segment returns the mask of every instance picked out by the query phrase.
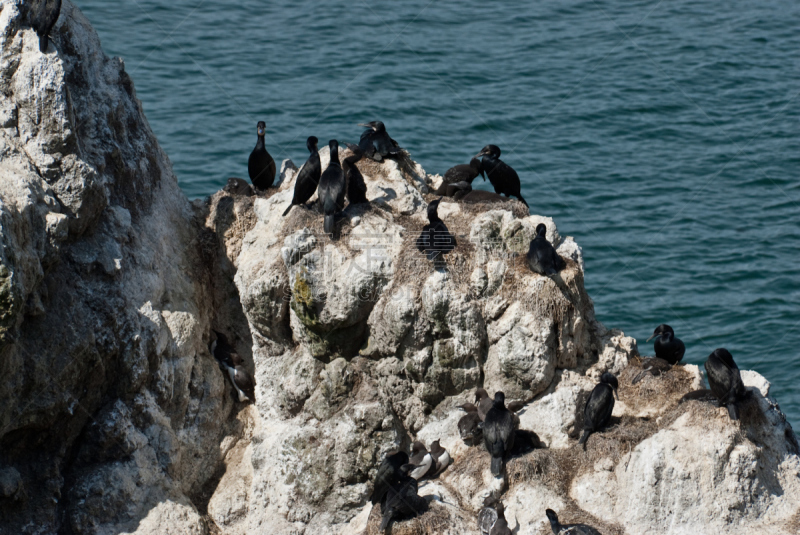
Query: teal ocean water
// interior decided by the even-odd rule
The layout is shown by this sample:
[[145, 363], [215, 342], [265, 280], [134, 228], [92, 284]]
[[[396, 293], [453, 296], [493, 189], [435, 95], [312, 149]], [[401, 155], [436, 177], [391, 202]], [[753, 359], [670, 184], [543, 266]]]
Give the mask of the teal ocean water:
[[685, 0], [616, 2], [563, 0], [529, 3], [502, 1], [323, 2], [170, 0], [76, 0], [100, 34], [106, 53], [123, 57], [152, 127], [172, 161], [182, 187], [190, 197], [205, 197], [220, 188], [229, 176], [245, 176], [257, 120], [268, 122], [268, 148], [275, 158], [304, 162], [306, 136], [355, 141], [361, 132], [355, 123], [383, 119], [393, 137], [433, 174], [466, 161], [489, 142], [501, 146], [504, 160], [519, 171], [532, 212], [554, 216], [562, 234], [572, 235], [584, 249], [587, 287], [601, 321], [636, 337], [644, 354], [653, 348], [643, 343], [658, 323], [670, 323], [687, 345], [686, 362], [701, 364], [715, 347], [728, 347], [741, 368], [758, 370], [772, 382], [774, 393], [797, 430], [800, 420], [800, 103], [800, 3], [792, 0], [731, 1]]

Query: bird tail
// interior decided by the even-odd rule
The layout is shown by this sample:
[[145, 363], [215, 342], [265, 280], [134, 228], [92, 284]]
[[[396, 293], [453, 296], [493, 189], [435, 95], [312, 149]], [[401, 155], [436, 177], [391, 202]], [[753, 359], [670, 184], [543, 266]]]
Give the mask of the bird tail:
[[584, 429], [581, 437], [578, 443], [583, 445], [583, 448], [585, 451], [586, 447], [586, 443], [588, 439], [592, 432], [592, 431], [588, 429]]
[[388, 527], [388, 525], [391, 520], [391, 514], [390, 516], [388, 509], [384, 514], [382, 518], [382, 520], [379, 529], [380, 532], [385, 533], [385, 532]]
[[529, 207], [528, 203], [525, 200], [521, 195], [515, 195], [515, 197], [519, 200], [527, 207]]
[[556, 275], [558, 273], [557, 272], [553, 267], [549, 266], [548, 266], [546, 267], [545, 268], [545, 275], [550, 276]]
[[290, 204], [284, 212], [283, 211], [282, 217], [285, 217], [290, 211], [294, 205], [292, 204]]
[[645, 377], [648, 372], [646, 371], [642, 371], [632, 380], [632, 384], [634, 385], [639, 383]]
[[45, 34], [40, 36], [39, 43], [40, 50], [42, 53], [46, 53], [49, 43], [49, 38], [47, 34]]
[[503, 470], [504, 461], [502, 457], [497, 457], [493, 456], [491, 459], [491, 473], [495, 476], [500, 476]]
[[330, 214], [325, 214], [324, 219], [324, 232], [331, 235], [334, 231], [334, 213]]
[[727, 408], [730, 418], [735, 421], [739, 419], [739, 413], [737, 405], [734, 403], [729, 403], [727, 404]]

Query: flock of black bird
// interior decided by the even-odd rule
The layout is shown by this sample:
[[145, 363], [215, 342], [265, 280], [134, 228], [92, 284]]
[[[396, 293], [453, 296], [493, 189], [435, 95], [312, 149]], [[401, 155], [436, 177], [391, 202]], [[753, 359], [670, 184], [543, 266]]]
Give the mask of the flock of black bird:
[[[309, 157], [297, 176], [293, 198], [283, 215], [287, 215], [293, 206], [304, 206], [316, 192], [324, 215], [324, 231], [333, 235], [336, 215], [344, 209], [345, 198], [352, 204], [368, 203], [366, 185], [356, 163], [364, 157], [380, 162], [404, 154], [397, 142], [389, 136], [382, 121], [359, 124], [365, 128], [358, 145], [346, 144], [353, 154], [340, 163], [338, 141], [329, 140], [330, 160], [325, 170], [321, 169], [317, 137], [307, 139]], [[428, 501], [418, 495], [418, 480], [439, 476], [449, 465], [452, 459], [437, 439], [428, 450], [420, 440], [412, 444], [411, 457], [404, 451], [393, 451], [385, 456], [374, 479], [371, 503], [381, 506], [382, 518], [380, 530], [385, 531], [392, 522], [425, 513]], [[490, 456], [490, 471], [495, 476], [504, 476], [506, 459], [541, 446], [535, 434], [519, 429], [519, 418], [516, 414], [526, 403], [517, 401], [506, 406], [504, 392], [496, 392], [493, 401], [483, 388], [476, 391], [476, 404], [467, 403], [458, 407], [466, 413], [457, 423], [460, 438], [470, 447], [482, 443]], [[467, 163], [448, 169], [436, 194], [461, 202], [472, 203], [501, 201], [514, 197], [528, 206], [521, 194], [520, 179], [514, 169], [500, 159], [501, 149], [494, 145], [487, 145]], [[729, 351], [719, 347], [707, 358], [705, 368], [710, 388], [688, 393], [680, 400], [710, 400], [727, 409], [730, 418], [738, 421], [741, 403], [752, 395], [744, 386], [738, 367]], [[606, 371], [592, 391], [584, 406], [583, 432], [578, 442], [585, 449], [589, 436], [609, 426], [618, 388], [618, 379]], [[230, 379], [239, 402], [254, 402], [255, 382], [246, 369], [242, 360], [224, 334], [215, 331], [210, 350]], [[635, 384], [648, 375], [658, 376], [681, 362], [687, 348], [669, 325], [661, 324], [653, 332], [655, 357], [644, 359], [641, 373], [631, 381]], [[428, 220], [416, 242], [418, 250], [437, 266], [442, 266], [444, 256], [456, 247], [456, 241], [438, 214], [440, 198], [428, 204]], [[262, 121], [257, 124], [257, 143], [248, 160], [249, 177], [255, 190], [265, 190], [273, 185], [277, 166], [265, 146], [266, 124]], [[530, 244], [527, 260], [531, 271], [551, 277], [566, 266], [546, 237], [546, 226], [540, 223]], [[35, 0], [28, 4], [29, 23], [39, 37], [40, 52], [47, 53], [50, 33], [60, 14], [61, 0]], [[483, 535], [506, 535], [512, 533], [505, 518], [503, 502], [490, 495], [478, 516], [479, 527]], [[596, 529], [583, 524], [561, 524], [555, 511], [548, 508], [545, 512], [554, 534], [600, 535]], [[250, 187], [243, 180], [232, 178], [224, 188], [230, 193], [247, 194]], [[471, 185], [479, 175], [490, 180], [496, 192], [473, 191]]]

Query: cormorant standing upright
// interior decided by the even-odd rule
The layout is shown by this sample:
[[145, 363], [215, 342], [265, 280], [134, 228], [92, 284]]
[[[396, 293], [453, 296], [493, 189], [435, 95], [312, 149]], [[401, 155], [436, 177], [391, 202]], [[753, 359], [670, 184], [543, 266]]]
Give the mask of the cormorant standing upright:
[[484, 442], [487, 450], [491, 456], [491, 471], [493, 475], [498, 476], [502, 474], [506, 454], [513, 448], [515, 436], [515, 415], [506, 408], [504, 403], [505, 397], [503, 392], [496, 392], [492, 409], [487, 413], [484, 423]]
[[427, 509], [427, 501], [418, 495], [418, 485], [416, 480], [407, 474], [413, 466], [406, 464], [400, 468], [400, 480], [396, 485], [390, 486], [386, 494], [385, 504], [383, 508], [382, 520], [379, 528], [380, 532], [385, 533], [389, 525], [392, 520], [416, 516]]
[[445, 172], [442, 183], [438, 189], [433, 193], [441, 195], [453, 196], [453, 193], [446, 193], [449, 185], [455, 184], [461, 182], [465, 182], [471, 186], [473, 181], [478, 175], [482, 175], [484, 182], [486, 179], [483, 170], [481, 162], [477, 157], [473, 157], [469, 164], [460, 164], [450, 168]]
[[429, 223], [423, 227], [422, 231], [416, 242], [417, 249], [426, 255], [429, 261], [433, 261], [436, 267], [443, 267], [444, 263], [444, 256], [453, 250], [457, 245], [455, 237], [450, 233], [447, 227], [438, 215], [438, 208], [441, 198], [432, 201], [428, 206], [427, 212]]
[[319, 200], [324, 212], [324, 233], [333, 234], [335, 225], [335, 213], [340, 212], [344, 207], [346, 188], [346, 180], [339, 160], [338, 149], [338, 142], [335, 140], [329, 140], [330, 156], [330, 161], [327, 167], [321, 176], [319, 184], [318, 193]]
[[371, 122], [357, 125], [368, 128], [361, 135], [359, 145], [364, 155], [369, 158], [381, 162], [386, 156], [396, 156], [402, 152], [396, 141], [391, 138], [386, 131], [385, 125], [380, 121], [373, 121]]
[[723, 348], [717, 348], [708, 358], [705, 364], [705, 368], [711, 393], [718, 401], [720, 406], [726, 406], [731, 420], [739, 420], [739, 414], [737, 403], [747, 397], [748, 392], [742, 381], [740, 371], [729, 351]]
[[402, 451], [388, 453], [384, 458], [378, 470], [374, 481], [373, 490], [370, 499], [372, 504], [375, 505], [382, 502], [391, 487], [397, 485], [401, 480], [401, 467], [409, 462], [408, 455]]
[[561, 524], [556, 513], [551, 509], [546, 509], [546, 514], [550, 522], [554, 535], [565, 535], [569, 534], [580, 535], [601, 535], [599, 531], [585, 524]]
[[343, 166], [347, 184], [347, 199], [349, 204], [364, 204], [369, 202], [366, 196], [367, 188], [364, 178], [357, 166], [355, 164], [363, 158], [363, 153], [358, 145], [346, 143], [347, 146], [353, 154], [344, 159]]
[[645, 341], [647, 342], [656, 337], [654, 344], [655, 356], [666, 361], [670, 364], [675, 365], [681, 361], [685, 353], [685, 346], [683, 342], [675, 336], [674, 330], [669, 325], [661, 324], [654, 331], [653, 335]]
[[612, 414], [615, 401], [614, 397], [618, 386], [618, 380], [613, 374], [606, 372], [601, 375], [600, 383], [595, 386], [586, 403], [584, 410], [583, 434], [578, 443], [583, 445], [584, 449], [586, 448], [585, 444], [591, 434], [608, 425]]
[[254, 187], [258, 190], [264, 190], [272, 186], [276, 173], [276, 165], [273, 159], [265, 147], [265, 134], [266, 126], [264, 121], [257, 122], [257, 133], [258, 137], [256, 146], [251, 153], [248, 162], [248, 170], [249, 176]]
[[530, 268], [533, 272], [548, 276], [554, 275], [559, 271], [565, 267], [565, 262], [557, 253], [554, 247], [546, 238], [547, 226], [541, 223], [536, 226], [536, 237], [531, 241], [527, 257], [528, 263]]
[[293, 198], [290, 205], [282, 215], [286, 216], [293, 206], [305, 204], [314, 194], [320, 181], [321, 175], [321, 165], [318, 150], [318, 139], [311, 135], [307, 140], [307, 148], [310, 154], [306, 162], [300, 170], [295, 183]]
[[39, 0], [38, 7], [31, 16], [31, 26], [36, 32], [39, 37], [39, 42], [40, 52], [46, 53], [49, 43], [49, 34], [59, 18], [62, 0]]
[[483, 171], [485, 172], [493, 186], [496, 193], [515, 197], [528, 206], [528, 204], [521, 195], [521, 186], [519, 177], [515, 170], [498, 158], [501, 153], [500, 148], [494, 145], [486, 145], [476, 156], [476, 158], [482, 157], [481, 163]]

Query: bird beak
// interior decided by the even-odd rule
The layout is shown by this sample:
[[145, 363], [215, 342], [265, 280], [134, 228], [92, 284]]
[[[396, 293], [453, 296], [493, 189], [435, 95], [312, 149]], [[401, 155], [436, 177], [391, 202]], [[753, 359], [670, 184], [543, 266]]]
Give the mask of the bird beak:
[[646, 340], [646, 342], [648, 342], [657, 336], [659, 335], [655, 333], [653, 335]]
[[619, 396], [618, 393], [617, 388], [612, 388], [614, 395], [617, 400], [619, 400]]

